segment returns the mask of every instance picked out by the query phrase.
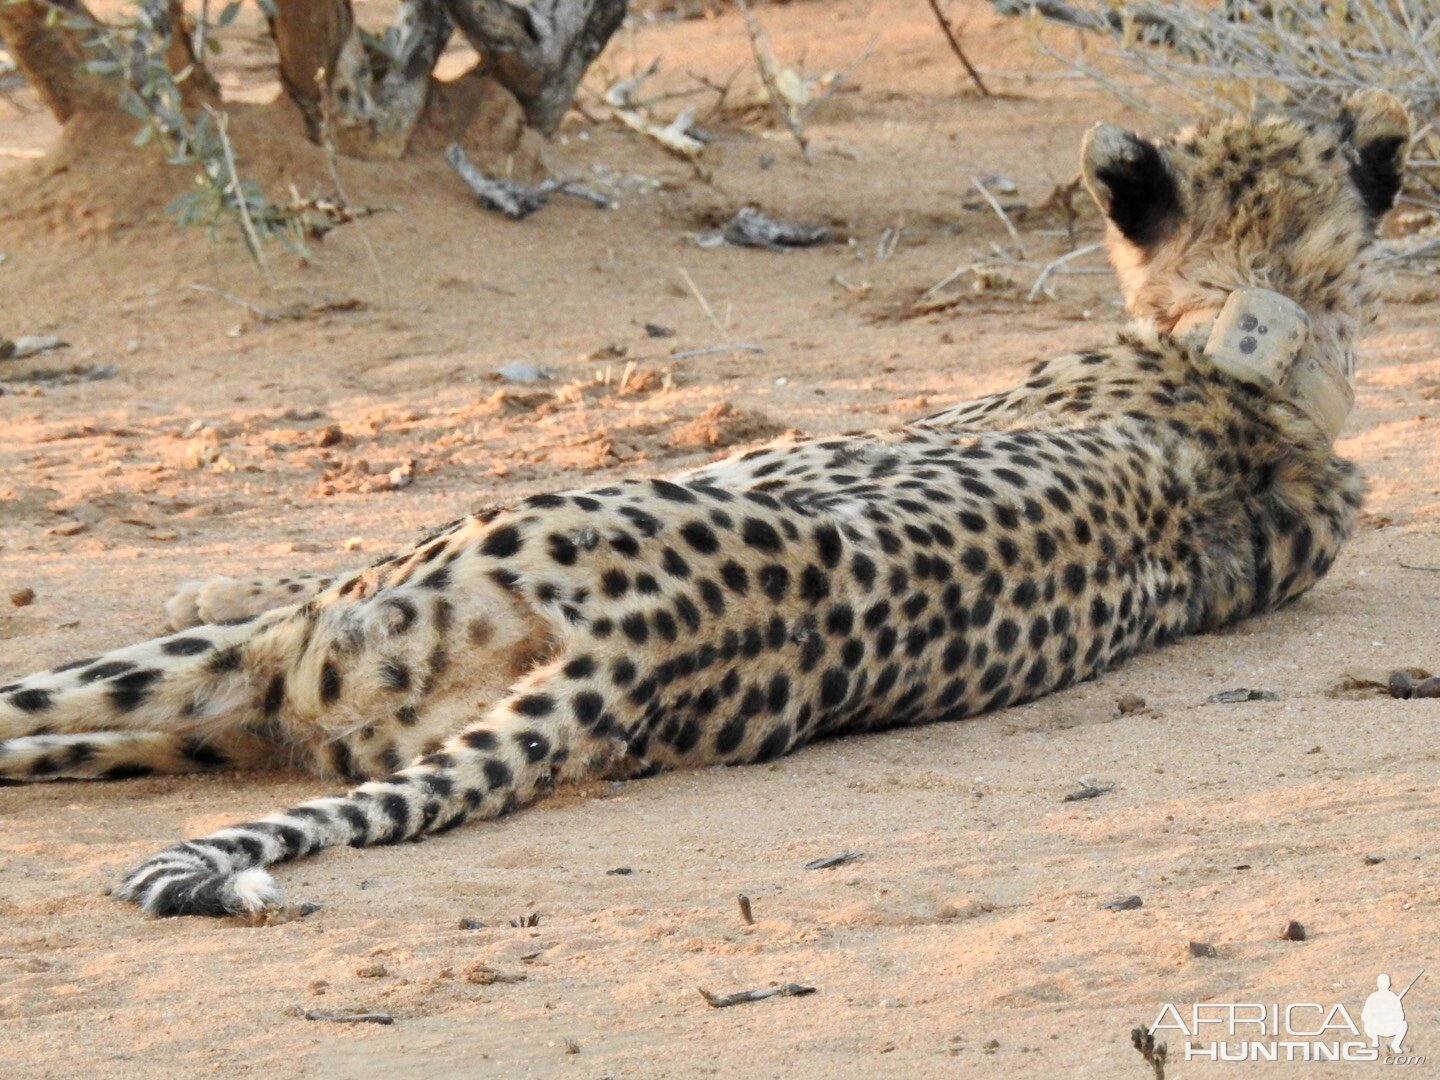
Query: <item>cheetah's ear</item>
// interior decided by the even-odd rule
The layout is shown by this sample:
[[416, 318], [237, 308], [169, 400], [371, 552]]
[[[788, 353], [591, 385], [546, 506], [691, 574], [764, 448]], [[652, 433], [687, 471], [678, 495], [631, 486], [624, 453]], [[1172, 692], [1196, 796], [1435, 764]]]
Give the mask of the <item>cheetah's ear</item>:
[[1181, 219], [1181, 200], [1176, 177], [1160, 148], [1141, 137], [1112, 124], [1099, 123], [1086, 134], [1082, 148], [1082, 174], [1087, 188], [1103, 212], [1124, 237], [1140, 247], [1149, 247], [1163, 239]]
[[1348, 98], [1339, 115], [1342, 138], [1354, 151], [1350, 173], [1368, 211], [1377, 219], [1393, 208], [1400, 190], [1411, 136], [1411, 121], [1407, 110], [1401, 101], [1385, 91], [1371, 87], [1357, 92]]

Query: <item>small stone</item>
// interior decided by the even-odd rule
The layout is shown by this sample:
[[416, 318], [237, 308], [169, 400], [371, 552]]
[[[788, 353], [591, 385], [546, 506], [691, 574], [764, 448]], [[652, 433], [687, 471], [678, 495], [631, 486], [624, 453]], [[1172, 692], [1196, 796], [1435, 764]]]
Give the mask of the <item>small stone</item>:
[[388, 968], [382, 963], [377, 962], [358, 969], [355, 973], [359, 978], [382, 978], [389, 974]]
[[496, 373], [500, 378], [514, 382], [533, 382], [542, 381], [550, 378], [549, 373], [530, 363], [522, 361], [513, 361], [498, 368]]
[[330, 985], [327, 980], [321, 979], [315, 979], [308, 984], [308, 988], [311, 994], [316, 995], [321, 995], [325, 994]]
[[645, 333], [651, 338], [659, 339], [673, 337], [675, 333], [673, 329], [657, 323], [647, 322], [644, 326]]
[[1214, 945], [1209, 943], [1204, 942], [1190, 941], [1188, 945], [1189, 955], [1194, 958], [1218, 958], [1218, 951]]
[[84, 522], [76, 521], [68, 521], [60, 524], [47, 531], [52, 535], [63, 537], [70, 537], [78, 535], [86, 531], [88, 527]]
[[161, 542], [170, 542], [178, 539], [179, 534], [173, 530], [163, 529], [150, 532], [146, 534], [149, 539]]
[[959, 920], [975, 918], [985, 914], [992, 913], [997, 910], [995, 903], [982, 900], [972, 900], [962, 905], [948, 902], [940, 904], [937, 910], [937, 917], [941, 920]]
[[528, 977], [521, 973], [509, 973], [500, 971], [482, 962], [477, 962], [465, 969], [464, 976], [466, 982], [477, 985], [509, 984], [524, 981]]
[[9, 597], [10, 603], [16, 607], [23, 607], [28, 606], [33, 603], [36, 597], [35, 591], [28, 587], [23, 587], [11, 593]]
[[415, 472], [415, 461], [411, 459], [402, 465], [390, 470], [386, 478], [391, 489], [398, 490], [408, 487], [413, 483]]
[[992, 1038], [984, 1042], [981, 1047], [984, 1052], [989, 1053], [993, 1053], [999, 1049], [1001, 1043], [996, 1039]]
[[605, 871], [607, 876], [630, 876], [633, 872], [632, 868], [627, 866], [622, 866]]
[[463, 930], [476, 930], [483, 929], [487, 926], [483, 921], [477, 918], [469, 917], [464, 917], [459, 922], [459, 928]]
[[361, 550], [364, 545], [363, 539], [357, 536], [348, 538], [344, 541], [342, 546], [344, 551], [351, 552]]
[[1440, 698], [1440, 676], [1432, 676], [1418, 683], [1414, 688], [1413, 697], [1418, 698]]
[[1121, 716], [1128, 716], [1144, 710], [1147, 706], [1146, 698], [1133, 694], [1124, 694], [1117, 699], [1117, 708]]
[[1377, 865], [1385, 861], [1385, 857], [1381, 855], [1372, 853], [1364, 856], [1363, 861], [1365, 865]]
[[339, 425], [331, 424], [317, 431], [314, 436], [313, 445], [322, 448], [334, 447], [344, 441], [344, 433]]
[[1404, 670], [1397, 670], [1390, 675], [1387, 682], [1388, 691], [1393, 698], [1402, 699], [1407, 699], [1412, 696], [1415, 686], [1415, 680], [1409, 672]]
[[1143, 907], [1143, 900], [1137, 894], [1113, 900], [1101, 905], [1102, 909], [1117, 911], [1125, 911], [1137, 909]]
[[611, 343], [596, 349], [580, 357], [582, 362], [600, 362], [624, 358], [628, 353], [628, 349], [622, 345]]
[[1206, 700], [1209, 704], [1230, 704], [1254, 701], [1279, 701], [1278, 695], [1272, 691], [1238, 688], [1210, 695]]
[[1283, 940], [1298, 942], [1307, 940], [1308, 935], [1305, 926], [1297, 920], [1290, 920], [1286, 926], [1281, 936]]

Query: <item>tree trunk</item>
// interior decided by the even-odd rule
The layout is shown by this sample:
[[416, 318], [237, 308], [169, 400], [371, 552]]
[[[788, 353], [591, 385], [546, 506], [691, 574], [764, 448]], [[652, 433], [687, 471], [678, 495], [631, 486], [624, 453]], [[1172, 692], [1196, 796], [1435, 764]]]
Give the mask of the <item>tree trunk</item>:
[[[82, 0], [24, 0], [8, 4], [0, 0], [0, 37], [21, 73], [61, 123], [82, 111], [102, 111], [116, 107], [123, 80], [119, 75], [96, 76], [83, 70], [86, 61], [110, 58], [84, 43], [95, 31], [64, 26], [65, 15], [100, 25]], [[146, 56], [157, 36], [164, 39], [163, 53], [167, 67], [177, 74], [189, 68], [191, 73], [180, 88], [186, 104], [217, 98], [219, 88], [203, 65], [197, 63], [181, 0], [145, 0], [142, 6], [142, 19], [132, 42], [136, 64]]]
[[628, 0], [536, 0], [522, 5], [503, 0], [443, 0], [444, 7], [471, 44], [492, 64], [495, 78], [518, 99], [531, 125], [548, 135], [556, 130], [573, 100], [582, 77], [624, 20]]
[[145, 0], [145, 7], [155, 21], [157, 30], [168, 39], [165, 56], [167, 66], [172, 73], [178, 74], [189, 69], [190, 73], [181, 86], [185, 104], [191, 106], [204, 102], [217, 102], [220, 95], [219, 86], [206, 65], [206, 57], [197, 57], [194, 48], [194, 25], [184, 11], [183, 0]]
[[326, 108], [325, 97], [329, 81], [335, 75], [340, 51], [354, 38], [354, 18], [349, 0], [277, 0], [270, 29], [278, 51], [280, 80], [288, 95], [300, 110], [311, 138], [319, 138]]
[[438, 0], [404, 0], [385, 38], [389, 55], [373, 53], [365, 46], [348, 0], [277, 0], [272, 30], [279, 51], [282, 83], [303, 115], [311, 139], [322, 140], [327, 130], [340, 152], [361, 158], [394, 159], [402, 157], [427, 102], [433, 68], [453, 29]]
[[83, 43], [85, 32], [66, 28], [60, 20], [50, 21], [50, 9], [94, 20], [82, 0], [31, 0], [31, 2], [0, 3], [0, 37], [16, 66], [58, 121], [63, 122], [80, 111], [114, 106], [118, 90], [115, 80], [90, 74], [83, 70], [84, 62], [97, 58]]

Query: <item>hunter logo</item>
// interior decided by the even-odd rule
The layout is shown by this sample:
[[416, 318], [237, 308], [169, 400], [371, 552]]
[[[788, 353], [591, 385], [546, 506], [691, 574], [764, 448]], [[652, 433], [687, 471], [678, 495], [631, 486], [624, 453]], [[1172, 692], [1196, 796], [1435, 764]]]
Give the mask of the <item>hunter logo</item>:
[[1183, 1039], [1181, 1061], [1204, 1060], [1232, 1062], [1305, 1061], [1373, 1062], [1394, 1065], [1425, 1065], [1427, 1057], [1404, 1052], [1404, 1041], [1409, 1030], [1403, 1001], [1424, 973], [1423, 969], [1398, 993], [1392, 990], [1389, 974], [1378, 975], [1375, 990], [1365, 999], [1358, 1026], [1344, 1002], [1318, 1003], [1199, 1002], [1183, 1011], [1172, 1004], [1165, 1004], [1148, 1030], [1157, 1039], [1170, 1032]]
[[1403, 998], [1424, 973], [1423, 969], [1398, 995], [1391, 991], [1389, 974], [1382, 974], [1377, 977], [1377, 989], [1367, 999], [1362, 1012], [1362, 1023], [1365, 1034], [1371, 1039], [1372, 1045], [1377, 1047], [1382, 1039], [1392, 1040], [1390, 1048], [1393, 1054], [1400, 1054], [1403, 1049], [1403, 1040], [1408, 1030], [1403, 1007]]

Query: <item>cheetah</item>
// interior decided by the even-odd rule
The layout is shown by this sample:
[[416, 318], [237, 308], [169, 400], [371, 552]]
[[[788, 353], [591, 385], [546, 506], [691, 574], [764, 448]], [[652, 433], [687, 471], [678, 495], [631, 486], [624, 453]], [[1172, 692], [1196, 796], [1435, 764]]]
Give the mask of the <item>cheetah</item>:
[[[821, 438], [791, 436], [681, 474], [537, 495], [449, 523], [406, 552], [336, 579], [292, 577], [273, 588], [224, 580], [184, 591], [169, 607], [179, 632], [0, 686], [0, 778], [13, 782], [288, 766], [351, 782], [352, 789], [176, 845], [140, 863], [114, 892], [152, 915], [264, 915], [283, 903], [269, 866], [340, 844], [367, 846], [417, 839], [518, 809], [562, 782], [773, 759], [819, 738], [978, 715], [1090, 680], [1139, 651], [1293, 602], [1325, 575], [1354, 526], [1363, 480], [1332, 448], [1350, 399], [1356, 337], [1379, 301], [1366, 266], [1378, 222], [1396, 201], [1411, 135], [1406, 109], [1390, 95], [1368, 89], [1325, 118], [1276, 113], [1207, 120], [1159, 142], [1101, 123], [1084, 140], [1081, 172], [1106, 221], [1107, 245], [1131, 320], [1111, 344], [1038, 362], [1025, 383], [892, 430]], [[1233, 298], [1258, 290], [1292, 312], [1298, 331], [1260, 347], [1266, 325], [1244, 314], [1239, 346], [1214, 348]]]

